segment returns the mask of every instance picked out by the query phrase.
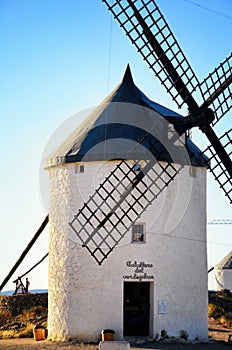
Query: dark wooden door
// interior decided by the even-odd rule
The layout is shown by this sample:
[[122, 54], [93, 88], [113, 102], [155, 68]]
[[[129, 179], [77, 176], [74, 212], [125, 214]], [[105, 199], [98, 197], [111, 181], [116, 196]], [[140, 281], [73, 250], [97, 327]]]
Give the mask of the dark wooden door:
[[150, 283], [144, 282], [125, 282], [124, 285], [124, 336], [148, 336], [149, 334], [150, 305]]

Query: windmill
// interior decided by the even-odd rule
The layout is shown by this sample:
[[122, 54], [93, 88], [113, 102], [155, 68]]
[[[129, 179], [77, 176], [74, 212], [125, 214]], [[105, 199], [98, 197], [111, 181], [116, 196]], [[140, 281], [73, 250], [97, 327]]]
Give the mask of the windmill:
[[[193, 340], [197, 336], [208, 337], [207, 299], [206, 194], [206, 168], [210, 167], [227, 198], [231, 201], [231, 162], [230, 158], [231, 130], [221, 137], [216, 135], [212, 126], [221, 119], [230, 108], [231, 57], [225, 60], [203, 83], [199, 83], [161, 13], [153, 1], [117, 1], [106, 3], [139, 51], [179, 106], [186, 104], [190, 110], [188, 116], [184, 117], [151, 100], [134, 84], [129, 65], [121, 82], [92, 112], [47, 159], [46, 167], [49, 171], [50, 185], [49, 234], [49, 331], [51, 339], [82, 339], [96, 340], [100, 330], [106, 326], [116, 331], [118, 340], [128, 335], [153, 336], [165, 329], [175, 337], [183, 326]], [[187, 137], [186, 132], [197, 126], [205, 133], [210, 142], [207, 149], [208, 157]], [[203, 102], [198, 105], [195, 98], [195, 90], [202, 95]], [[144, 317], [139, 312], [143, 299], [146, 311]], [[188, 202], [184, 201], [187, 191], [189, 195]], [[193, 184], [190, 189], [188, 180]], [[209, 108], [213, 102], [213, 109]]]
[[[232, 203], [232, 188], [231, 184], [232, 166], [231, 157], [232, 129], [225, 131], [221, 137], [214, 132], [214, 126], [221, 121], [231, 107], [231, 95], [232, 69], [231, 65], [232, 55], [229, 56], [201, 82], [198, 79], [187, 60], [164, 17], [154, 1], [133, 0], [102, 0], [106, 5], [155, 76], [159, 79], [166, 90], [179, 107], [187, 105], [189, 113], [182, 121], [175, 125], [177, 131], [171, 142], [174, 143], [176, 138], [180, 139], [180, 135], [194, 127], [199, 127], [209, 141], [209, 145], [203, 153], [208, 154], [208, 160], [204, 159], [210, 166], [210, 170], [228, 200]], [[147, 163], [143, 169], [135, 173], [133, 169], [129, 169], [123, 160], [121, 163], [101, 185], [101, 191], [109, 185], [112, 179], [114, 183], [118, 173], [124, 174], [123, 178], [126, 184], [120, 183], [120, 200], [114, 201], [114, 192], [105, 193], [99, 204], [95, 205], [93, 196], [99, 197], [99, 188], [70, 222], [70, 225], [79, 237], [83, 246], [87, 248], [100, 265], [118, 243], [133, 222], [130, 215], [132, 211], [137, 218], [146, 207], [134, 210], [132, 199], [136, 200], [144, 196], [143, 192], [139, 192], [134, 196], [133, 191], [139, 183], [143, 185], [143, 179], [153, 167], [152, 162]], [[117, 218], [118, 222], [126, 218], [128, 224], [124, 233], [118, 231], [118, 239], [112, 238], [111, 232], [105, 232], [105, 236], [92, 247], [93, 240], [100, 228], [104, 228], [105, 223], [110, 222], [113, 214], [131, 195], [130, 204], [123, 218]], [[179, 171], [170, 162], [155, 176], [159, 181], [159, 186], [155, 189], [146, 187], [146, 197], [149, 190], [150, 196], [147, 205], [158, 196], [169, 183], [175, 178]], [[107, 206], [103, 220], [96, 216], [97, 210], [107, 199], [111, 201]], [[91, 220], [95, 221], [90, 233], [85, 231], [86, 223], [92, 224]], [[102, 248], [102, 244], [106, 245], [108, 250], [106, 254]], [[198, 103], [195, 97], [201, 95], [202, 101]], [[81, 230], [77, 230], [75, 225], [78, 220]], [[157, 147], [158, 141], [155, 146], [154, 142], [151, 147]], [[116, 192], [119, 191], [119, 186], [116, 186]], [[111, 243], [107, 243], [107, 235]], [[153, 176], [153, 185], [156, 180]]]
[[[226, 218], [228, 219], [214, 219], [208, 222], [208, 225], [228, 225], [232, 224], [232, 219]], [[208, 273], [214, 270], [214, 267], [211, 267], [208, 271]]]
[[[228, 57], [210, 74], [200, 83], [158, 7], [154, 1], [133, 0], [103, 0], [116, 19], [151, 70], [158, 78], [179, 108], [185, 104], [188, 108], [188, 115], [175, 123], [166, 150], [178, 140], [181, 142], [181, 135], [195, 127], [199, 128], [209, 141], [209, 145], [203, 153], [208, 154], [208, 160], [204, 159], [218, 184], [228, 200], [232, 203], [232, 164], [231, 157], [232, 129], [225, 132], [222, 136], [218, 136], [214, 130], [215, 126], [231, 108], [232, 54]], [[172, 165], [172, 160], [155, 175], [146, 190], [146, 196], [139, 187], [147, 176], [151, 180], [150, 174], [157, 159], [148, 161], [135, 175], [133, 169], [129, 169], [123, 160], [78, 211], [71, 221], [70, 225], [82, 243], [100, 265], [128, 231], [132, 224], [151, 203], [178, 174], [181, 168], [177, 169]], [[147, 199], [145, 206], [136, 209], [135, 204], [140, 197]], [[122, 207], [127, 202], [127, 208], [120, 217], [116, 211]], [[117, 224], [124, 220], [124, 230], [117, 230]], [[150, 146], [154, 149], [161, 146], [156, 139]], [[200, 103], [194, 98], [197, 93], [203, 99]], [[104, 217], [99, 217], [99, 208], [103, 208]], [[116, 178], [119, 184], [112, 188]], [[107, 223], [111, 223], [111, 229], [106, 229]], [[158, 188], [154, 189], [155, 183], [161, 183]]]

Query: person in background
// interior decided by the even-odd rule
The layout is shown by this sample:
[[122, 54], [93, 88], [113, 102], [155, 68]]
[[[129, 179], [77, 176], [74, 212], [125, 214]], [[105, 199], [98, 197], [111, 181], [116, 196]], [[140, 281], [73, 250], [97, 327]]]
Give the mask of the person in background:
[[26, 280], [25, 292], [28, 293], [28, 291], [30, 283], [27, 277]]

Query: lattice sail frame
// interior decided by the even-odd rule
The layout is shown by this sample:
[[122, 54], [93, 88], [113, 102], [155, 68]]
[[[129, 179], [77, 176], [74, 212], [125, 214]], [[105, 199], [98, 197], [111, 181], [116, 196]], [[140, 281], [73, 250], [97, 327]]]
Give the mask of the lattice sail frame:
[[[231, 183], [232, 173], [232, 164], [231, 153], [226, 153], [221, 141], [223, 137], [218, 137], [207, 120], [207, 109], [212, 106], [214, 113], [215, 119], [212, 125], [215, 125], [232, 107], [231, 91], [232, 75], [232, 54], [228, 57], [211, 73], [200, 83], [193, 71], [170, 29], [165, 19], [159, 9], [154, 0], [102, 0], [107, 6], [147, 64], [159, 79], [173, 99], [177, 104], [180, 109], [185, 102], [188, 106], [191, 119], [188, 129], [198, 125], [201, 130], [207, 137], [211, 144], [207, 149], [213, 165], [211, 171], [216, 180], [231, 203], [231, 191], [229, 187]], [[202, 98], [203, 103], [199, 106], [194, 98], [195, 90]], [[225, 173], [226, 181], [221, 181], [223, 175], [221, 172]], [[187, 122], [190, 121], [190, 118], [186, 118]]]
[[[209, 106], [213, 103], [217, 123], [231, 108], [230, 94], [231, 96], [230, 83], [232, 82], [231, 55], [201, 83], [198, 80], [159, 9], [153, 0], [101, 0], [106, 4], [150, 68], [158, 77], [180, 109], [185, 102], [188, 106], [190, 114], [202, 117]], [[173, 161], [168, 161], [164, 167], [154, 159], [147, 161], [143, 159], [145, 165], [135, 176], [134, 169], [129, 166], [126, 160], [121, 162], [99, 187], [73, 218], [70, 225], [79, 240], [100, 265], [115, 247], [122, 240], [133, 224], [177, 175], [183, 166], [178, 160], [174, 167]], [[213, 146], [208, 146], [207, 151], [210, 155], [210, 159], [213, 164], [211, 171], [227, 196], [231, 201], [231, 179], [228, 175], [231, 171], [228, 166], [230, 152], [225, 155], [220, 143], [226, 136], [228, 140], [224, 148], [231, 147], [231, 138], [230, 131], [219, 140], [209, 125], [200, 122], [199, 127], [206, 135], [210, 141], [216, 139], [217, 147], [220, 151], [221, 159], [218, 155]], [[199, 107], [193, 96], [197, 89], [204, 103]], [[220, 161], [224, 156], [226, 168], [220, 165]], [[172, 146], [177, 142], [176, 135], [172, 141]], [[142, 21], [138, 20], [141, 15]], [[143, 182], [145, 176], [147, 181]]]
[[[120, 161], [114, 169], [104, 180], [74, 216], [69, 225], [75, 233], [79, 243], [87, 249], [96, 262], [100, 265], [129, 232], [132, 226], [141, 216], [154, 201], [175, 178], [185, 166], [191, 164], [188, 151], [186, 150], [185, 137], [180, 137], [172, 126], [162, 117], [163, 122], [156, 123], [155, 135], [163, 134], [165, 126], [168, 137], [164, 145], [158, 138], [152, 144], [146, 132], [144, 138], [141, 142], [145, 140], [149, 146], [147, 152], [147, 159], [139, 159], [136, 161], [124, 160]], [[158, 161], [153, 154], [157, 151], [157, 148], [167, 151], [167, 157], [170, 156], [170, 161]], [[134, 164], [139, 164], [139, 170], [135, 170]], [[164, 142], [163, 136], [159, 137]], [[139, 143], [135, 147], [139, 147]]]
[[[208, 101], [208, 104], [210, 107], [212, 99], [212, 108], [214, 112], [215, 118], [212, 124], [213, 125], [219, 122], [226, 113], [231, 109], [232, 105], [232, 89], [229, 84], [224, 90], [223, 86], [231, 80], [232, 68], [232, 53], [221, 63], [220, 63], [218, 67], [214, 69], [212, 73], [211, 73], [202, 81], [200, 85], [202, 94], [203, 94], [204, 101]], [[219, 94], [217, 92], [218, 90], [221, 91]]]
[[[70, 225], [76, 234], [82, 244], [90, 253], [99, 265], [103, 262], [130, 230], [132, 226], [142, 214], [162, 192], [181, 170], [182, 165], [169, 163], [156, 163], [156, 166], [151, 168], [145, 175], [142, 170], [136, 175], [132, 165], [126, 161], [121, 161], [82, 207], [70, 223]], [[133, 184], [141, 177], [138, 184]], [[147, 166], [148, 162], [142, 162], [146, 164]]]
[[171, 31], [166, 21], [155, 2], [150, 0], [146, 1], [140, 0], [135, 1], [119, 0], [102, 0], [107, 6], [121, 26], [137, 50], [142, 56], [144, 60], [159, 79], [173, 99], [177, 104], [180, 109], [185, 102], [180, 96], [175, 87], [176, 81], [173, 81], [162, 62], [162, 52], [159, 57], [157, 55], [151, 46], [150, 42], [144, 34], [143, 28], [134, 14], [131, 8], [131, 4], [136, 5], [136, 8], [149, 28], [154, 39], [155, 38], [162, 49], [164, 53], [163, 57], [166, 55], [173, 64], [173, 71], [178, 73], [186, 87], [188, 88], [190, 95], [195, 92], [196, 88], [200, 86], [200, 84], [196, 76], [174, 36]]
[[[229, 85], [232, 81], [232, 53], [201, 82], [198, 79], [172, 32], [168, 24], [154, 0], [102, 0], [106, 5], [125, 32], [142, 57], [149, 67], [159, 79], [180, 109], [186, 102], [191, 112], [191, 104], [193, 109], [197, 107], [192, 99], [195, 94], [202, 97], [203, 105], [212, 106], [215, 113], [216, 118], [213, 124], [214, 126], [232, 107], [231, 98], [231, 89]], [[138, 15], [148, 27], [146, 36], [145, 31], [135, 14], [133, 8], [138, 11]], [[159, 54], [157, 54], [151, 44], [153, 39], [160, 47]], [[165, 58], [166, 56], [172, 65], [169, 68]], [[185, 90], [186, 87], [186, 92], [182, 94], [181, 90]], [[180, 82], [181, 84], [178, 92], [178, 86]], [[225, 84], [229, 86], [224, 88]]]
[[[232, 202], [232, 179], [226, 171], [224, 166], [214, 149], [210, 144], [203, 152], [202, 155], [207, 155], [208, 159], [207, 163], [208, 163], [211, 172], [218, 183], [220, 188], [222, 189], [230, 201], [231, 204]], [[220, 140], [225, 149], [227, 153], [231, 158], [232, 154], [232, 127], [231, 129], [222, 135], [219, 140]]]

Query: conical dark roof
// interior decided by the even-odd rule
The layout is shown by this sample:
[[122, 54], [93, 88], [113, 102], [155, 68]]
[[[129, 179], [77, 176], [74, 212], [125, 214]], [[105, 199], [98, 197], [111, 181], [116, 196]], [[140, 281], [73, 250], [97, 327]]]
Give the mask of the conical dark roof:
[[[177, 124], [183, 117], [175, 112], [150, 100], [134, 83], [129, 65], [128, 65], [122, 80], [118, 85], [86, 119], [57, 149], [46, 161], [46, 166], [52, 166], [58, 164], [85, 161], [95, 161], [115, 159], [148, 159], [155, 156], [157, 160], [170, 161], [176, 161], [173, 157], [167, 146], [170, 132], [170, 130], [174, 130], [173, 124]], [[201, 151], [194, 145], [190, 139], [184, 137], [185, 144], [191, 163], [196, 166], [205, 166], [205, 161], [200, 155]], [[177, 150], [180, 145], [175, 147]]]
[[112, 93], [107, 96], [103, 102], [104, 103], [119, 102], [130, 103], [149, 108], [159, 113], [164, 116], [169, 117], [182, 117], [182, 116], [171, 110], [159, 104], [152, 101], [135, 85], [132, 77], [131, 70], [129, 64], [128, 64], [121, 82], [112, 92]]

